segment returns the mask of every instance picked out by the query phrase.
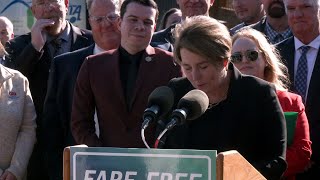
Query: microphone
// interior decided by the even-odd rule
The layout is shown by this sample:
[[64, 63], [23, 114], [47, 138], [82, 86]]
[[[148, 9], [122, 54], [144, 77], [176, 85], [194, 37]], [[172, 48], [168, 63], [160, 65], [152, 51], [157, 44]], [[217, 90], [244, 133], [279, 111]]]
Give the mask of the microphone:
[[155, 148], [158, 148], [161, 139], [166, 132], [171, 129], [175, 126], [184, 124], [187, 120], [192, 120], [196, 119], [202, 115], [207, 109], [209, 105], [209, 99], [208, 97], [203, 91], [195, 89], [190, 91], [184, 96], [179, 100], [177, 107], [172, 113], [171, 117], [171, 121], [167, 124], [165, 129], [160, 133], [156, 140], [155, 144]]
[[195, 89], [190, 91], [184, 96], [182, 97], [178, 103], [177, 108], [172, 113], [171, 117], [171, 121], [167, 124], [166, 129], [169, 130], [175, 126], [184, 124], [187, 120], [192, 120], [196, 119], [202, 115], [207, 109], [209, 104], [209, 100], [208, 97], [203, 91]]
[[144, 129], [149, 126], [150, 123], [158, 119], [159, 117], [164, 115], [169, 112], [172, 108], [174, 101], [174, 96], [172, 91], [169, 87], [165, 86], [161, 86], [157, 88], [149, 95], [148, 100], [148, 108], [144, 110], [143, 118], [144, 122], [142, 124], [142, 129]]

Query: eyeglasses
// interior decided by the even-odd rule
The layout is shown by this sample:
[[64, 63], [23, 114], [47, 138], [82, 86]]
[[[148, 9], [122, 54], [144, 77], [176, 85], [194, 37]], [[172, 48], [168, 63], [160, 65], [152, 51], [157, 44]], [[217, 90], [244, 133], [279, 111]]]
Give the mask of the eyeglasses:
[[[245, 56], [247, 60], [251, 61], [255, 61], [257, 60], [259, 56], [259, 52], [260, 52], [262, 51], [252, 50], [248, 50], [244, 52], [244, 56]], [[239, 63], [243, 61], [243, 56], [242, 52], [236, 52], [231, 55], [230, 60], [233, 63]]]
[[42, 7], [49, 7], [50, 5], [55, 6], [61, 5], [60, 4], [64, 1], [62, 0], [51, 0], [46, 2], [44, 1], [39, 1], [35, 3], [35, 6]]
[[115, 14], [111, 14], [113, 15], [101, 16], [90, 16], [89, 18], [99, 24], [103, 22], [107, 21], [111, 23], [114, 23], [119, 17], [119, 15]]

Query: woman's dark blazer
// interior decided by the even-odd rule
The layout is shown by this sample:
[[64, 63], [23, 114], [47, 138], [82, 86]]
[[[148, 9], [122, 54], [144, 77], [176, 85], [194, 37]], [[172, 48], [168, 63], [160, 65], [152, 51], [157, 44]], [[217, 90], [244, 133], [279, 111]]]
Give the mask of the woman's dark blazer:
[[[228, 73], [231, 73], [231, 79], [226, 100], [209, 109], [199, 118], [193, 121], [189, 121], [184, 125], [175, 127], [168, 135], [164, 148], [185, 149], [217, 150], [219, 152], [231, 150], [237, 150], [241, 154], [259, 171], [268, 179], [279, 179], [286, 168], [285, 156], [286, 150], [286, 128], [284, 116], [278, 100], [274, 87], [265, 81], [251, 76], [244, 76], [230, 63]], [[174, 91], [175, 97], [175, 103], [189, 91], [194, 88], [187, 78], [176, 78], [170, 81], [169, 86]]]

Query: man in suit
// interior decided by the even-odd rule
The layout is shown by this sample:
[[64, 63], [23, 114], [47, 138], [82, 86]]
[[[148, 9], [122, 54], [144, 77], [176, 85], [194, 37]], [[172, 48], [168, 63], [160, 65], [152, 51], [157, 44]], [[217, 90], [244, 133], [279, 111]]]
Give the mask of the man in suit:
[[50, 142], [45, 145], [46, 158], [46, 162], [48, 166], [49, 176], [51, 180], [62, 179], [62, 160], [64, 147], [74, 145], [76, 144], [72, 135], [70, 127], [71, 112], [74, 88], [74, 87], [79, 70], [84, 60], [87, 56], [100, 53], [107, 50], [118, 48], [120, 43], [120, 32], [117, 27], [117, 22], [120, 12], [120, 5], [118, 0], [87, 0], [87, 7], [89, 15], [89, 21], [92, 31], [92, 35], [95, 43], [85, 48], [58, 56], [53, 61], [50, 70], [48, 84], [48, 89], [44, 105], [43, 120], [44, 139]]
[[30, 160], [28, 170], [28, 179], [36, 180], [39, 179], [48, 179], [43, 160], [42, 117], [43, 105], [47, 89], [47, 83], [51, 61], [55, 56], [63, 53], [72, 51], [91, 45], [93, 41], [91, 32], [86, 30], [80, 29], [74, 26], [65, 19], [68, 11], [69, 0], [32, 0], [31, 10], [36, 20], [35, 24], [33, 26], [30, 33], [25, 34], [15, 38], [6, 44], [6, 46], [9, 56], [4, 64], [7, 66], [16, 69], [23, 73], [29, 79], [31, 93], [33, 98], [37, 114], [37, 142]]
[[249, 26], [265, 34], [268, 40], [271, 44], [275, 44], [280, 42], [285, 39], [292, 36], [291, 30], [290, 29], [288, 25], [287, 15], [286, 14], [284, 5], [283, 0], [261, 0], [263, 5], [266, 12], [266, 17], [263, 18], [258, 22]]
[[277, 46], [283, 59], [288, 67], [291, 84], [290, 89], [300, 95], [303, 99], [305, 104], [306, 112], [309, 121], [310, 133], [310, 138], [312, 142], [312, 153], [310, 166], [304, 174], [297, 176], [301, 179], [320, 179], [320, 110], [319, 112], [320, 104], [320, 98], [319, 94], [320, 90], [320, 54], [319, 50], [320, 42], [319, 18], [320, 4], [320, 0], [283, 0], [287, 11], [288, 18], [288, 22], [294, 36], [282, 42]]
[[[181, 76], [180, 68], [173, 63], [173, 58], [172, 53], [156, 48], [149, 46], [150, 41], [155, 29], [156, 20], [158, 16], [158, 11], [157, 4], [152, 0], [125, 0], [121, 7], [119, 26], [121, 34], [121, 43], [119, 48], [115, 50], [110, 50], [104, 53], [98, 55], [90, 56], [85, 60], [79, 72], [75, 87], [72, 110], [71, 123], [72, 134], [78, 144], [85, 144], [89, 146], [128, 147], [145, 147], [140, 135], [143, 111], [146, 109], [149, 94], [158, 86], [166, 85], [171, 78]], [[155, 125], [151, 125], [146, 132], [146, 138], [149, 144], [153, 143], [154, 135]], [[99, 138], [95, 133], [95, 126], [93, 118], [96, 109], [100, 130]]]
[[[209, 16], [209, 11], [215, 0], [200, 0], [196, 1], [186, 0], [176, 0], [179, 7], [180, 7], [182, 14], [182, 21], [187, 17], [202, 15]], [[168, 28], [160, 31], [154, 34], [152, 38], [151, 45], [154, 47], [158, 47], [165, 50], [172, 52], [173, 51], [174, 37], [173, 32], [175, 28], [176, 24], [173, 24]]]

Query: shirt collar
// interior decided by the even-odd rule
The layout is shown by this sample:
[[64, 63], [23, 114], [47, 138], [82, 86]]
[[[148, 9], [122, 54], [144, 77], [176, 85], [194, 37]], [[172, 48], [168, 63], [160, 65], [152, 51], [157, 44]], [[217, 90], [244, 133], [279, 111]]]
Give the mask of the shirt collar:
[[70, 36], [69, 36], [71, 29], [70, 25], [68, 24], [70, 23], [66, 23], [66, 28], [64, 30], [58, 37], [48, 36], [48, 41], [46, 42], [50, 42], [55, 39], [61, 39], [66, 42], [68, 41]]
[[100, 47], [96, 44], [95, 44], [93, 52], [94, 56], [96, 54], [98, 54], [106, 51]]
[[119, 48], [120, 58], [121, 56], [120, 60], [121, 62], [125, 62], [132, 63], [130, 62], [134, 61], [139, 63], [142, 56], [145, 51], [146, 50], [143, 50], [133, 55], [129, 53], [121, 46]]
[[318, 51], [320, 44], [320, 35], [318, 35], [315, 39], [308, 44], [303, 44], [298, 38], [294, 37], [295, 48], [296, 52], [300, 47], [307, 45], [314, 49], [317, 49]]
[[274, 30], [273, 29], [268, 22], [266, 22], [266, 26], [265, 31], [266, 34], [269, 39], [269, 41], [273, 44], [278, 42], [275, 42], [275, 39], [277, 35], [280, 35], [284, 38], [282, 39], [286, 39], [288, 38], [292, 35], [291, 30], [289, 27], [284, 31], [280, 32], [278, 32]]

